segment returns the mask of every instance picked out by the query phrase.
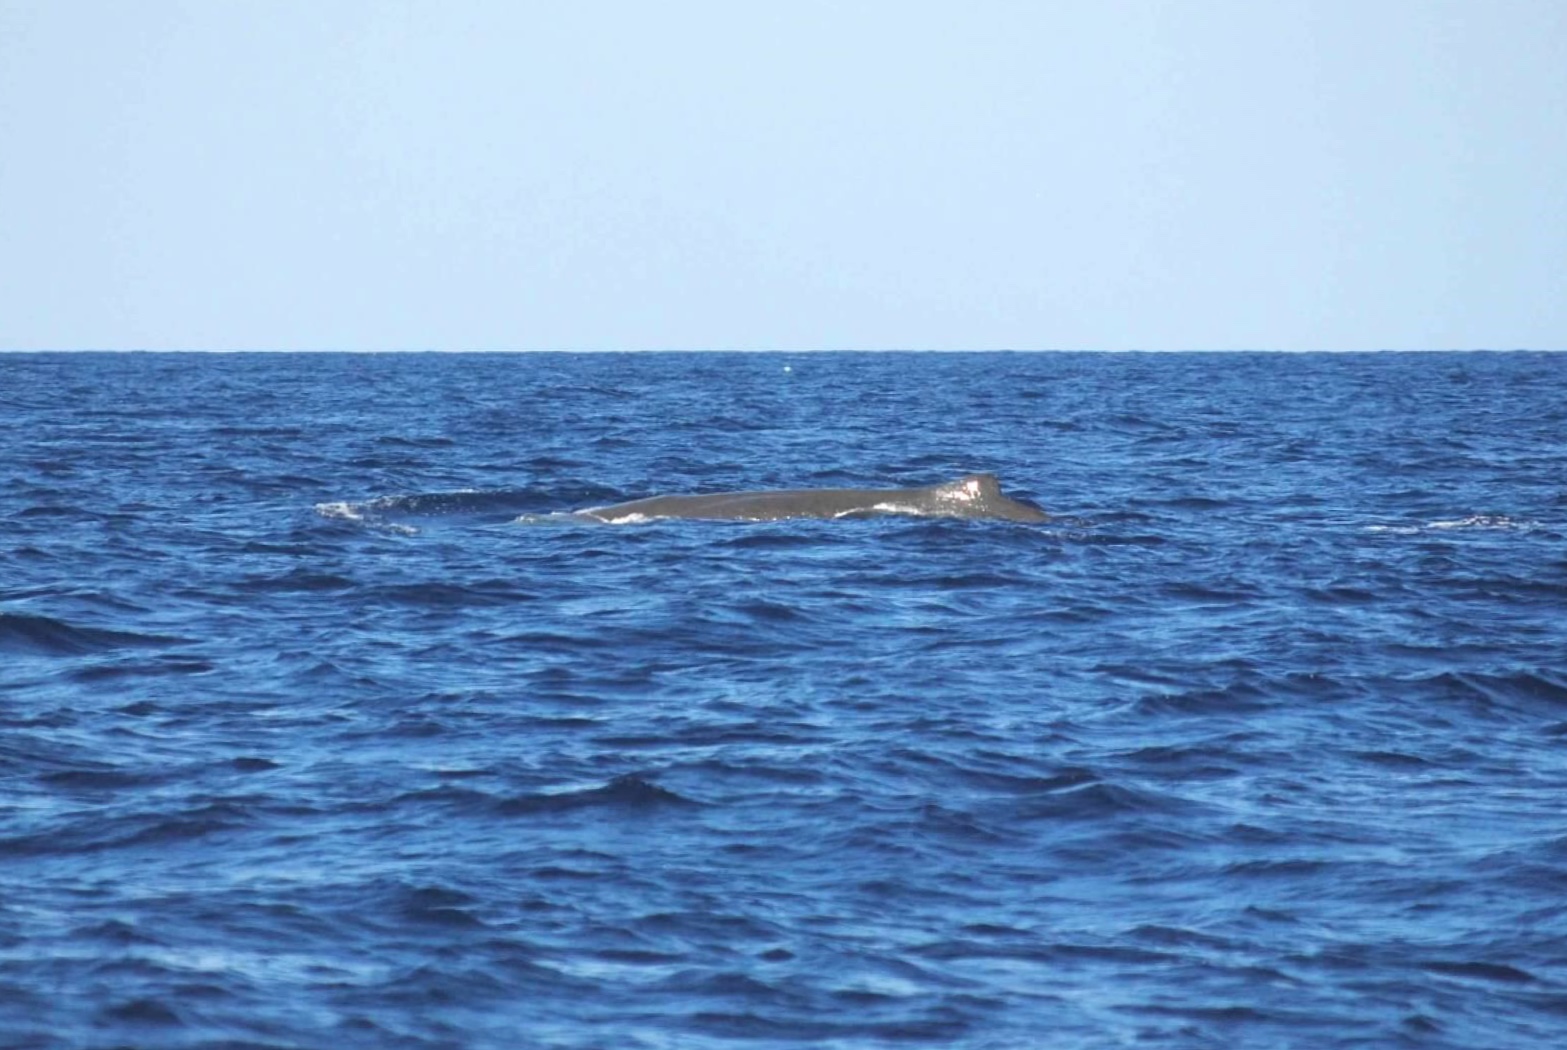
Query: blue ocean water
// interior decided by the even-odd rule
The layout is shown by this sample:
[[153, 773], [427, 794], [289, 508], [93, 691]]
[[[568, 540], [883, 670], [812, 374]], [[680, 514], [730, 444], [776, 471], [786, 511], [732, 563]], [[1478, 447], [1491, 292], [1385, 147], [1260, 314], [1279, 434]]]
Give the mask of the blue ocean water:
[[[1567, 1042], [1567, 357], [1548, 355], [710, 354], [548, 355], [0, 355], [0, 1047], [1082, 1047], [1548, 1047]], [[525, 525], [517, 519], [670, 491], [925, 485], [983, 469], [1056, 515], [1047, 525], [892, 516], [866, 520]]]

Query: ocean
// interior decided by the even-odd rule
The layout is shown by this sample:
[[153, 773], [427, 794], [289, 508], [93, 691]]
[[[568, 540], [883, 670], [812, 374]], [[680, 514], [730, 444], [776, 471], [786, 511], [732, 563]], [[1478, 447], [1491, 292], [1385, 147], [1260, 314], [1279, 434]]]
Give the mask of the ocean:
[[[0, 365], [0, 1048], [625, 1048], [1557, 1047], [1567, 1038], [1567, 356], [1526, 353], [1316, 354], [10, 354]], [[560, 512], [663, 493], [927, 486], [979, 471], [1052, 514], [1045, 524], [891, 514], [842, 520], [586, 522]]]

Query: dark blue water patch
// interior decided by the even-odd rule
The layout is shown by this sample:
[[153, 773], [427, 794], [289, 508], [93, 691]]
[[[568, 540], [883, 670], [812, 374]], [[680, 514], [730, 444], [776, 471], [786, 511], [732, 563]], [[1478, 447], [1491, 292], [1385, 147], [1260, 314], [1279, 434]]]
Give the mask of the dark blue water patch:
[[[24, 1046], [663, 1047], [779, 1046], [1550, 1046], [1567, 1039], [1567, 825], [1557, 816], [1567, 779], [1564, 359], [1545, 355], [607, 355], [8, 355], [0, 361], [6, 540], [0, 559], [0, 1044]], [[1044, 526], [924, 520], [531, 528], [517, 520], [665, 492], [928, 485], [977, 470], [1053, 513]]]
[[22, 613], [0, 612], [0, 653], [71, 657], [138, 647], [159, 646], [178, 643], [181, 639], [73, 624], [45, 616]]

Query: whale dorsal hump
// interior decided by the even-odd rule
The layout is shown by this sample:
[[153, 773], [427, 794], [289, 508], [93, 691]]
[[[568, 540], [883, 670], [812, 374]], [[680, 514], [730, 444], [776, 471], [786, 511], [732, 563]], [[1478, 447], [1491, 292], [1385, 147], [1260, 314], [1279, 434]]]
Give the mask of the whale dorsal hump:
[[967, 475], [951, 482], [936, 486], [936, 491], [942, 496], [965, 502], [983, 503], [995, 500], [1001, 497], [1001, 493], [998, 480], [994, 474], [985, 473]]

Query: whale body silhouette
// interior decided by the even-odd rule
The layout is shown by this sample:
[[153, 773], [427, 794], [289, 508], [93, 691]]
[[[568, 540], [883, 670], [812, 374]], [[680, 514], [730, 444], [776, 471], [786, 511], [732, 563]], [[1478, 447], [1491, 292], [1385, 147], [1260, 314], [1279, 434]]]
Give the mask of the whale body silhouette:
[[950, 482], [924, 487], [889, 489], [810, 489], [657, 496], [608, 506], [585, 508], [574, 515], [613, 524], [661, 518], [766, 521], [806, 518], [824, 519], [896, 514], [1037, 522], [1050, 520], [1040, 507], [1004, 495], [994, 474], [972, 474]]

